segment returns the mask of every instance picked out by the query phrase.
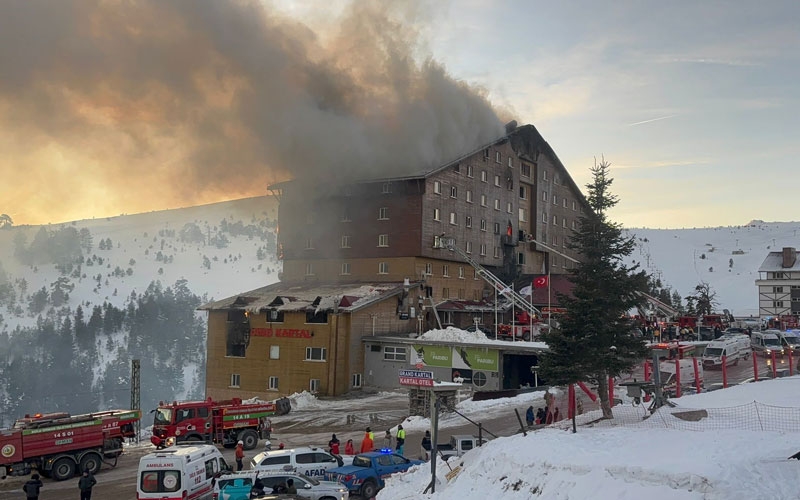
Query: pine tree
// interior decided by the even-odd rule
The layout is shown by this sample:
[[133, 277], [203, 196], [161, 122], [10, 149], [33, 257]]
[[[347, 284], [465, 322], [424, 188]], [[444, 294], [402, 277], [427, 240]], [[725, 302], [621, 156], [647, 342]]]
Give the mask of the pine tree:
[[630, 370], [647, 355], [644, 340], [633, 336], [633, 324], [628, 314], [631, 309], [642, 304], [643, 299], [637, 292], [648, 290], [647, 275], [638, 269], [638, 265], [628, 267], [623, 264], [623, 258], [631, 254], [635, 247], [635, 237], [625, 237], [620, 225], [608, 220], [607, 211], [618, 203], [618, 198], [609, 192], [613, 179], [609, 177], [610, 165], [604, 160], [590, 169], [594, 180], [587, 185], [588, 193], [587, 200], [591, 210], [579, 219], [580, 227], [572, 235], [568, 247], [578, 252], [582, 259], [570, 273], [569, 280], [575, 285], [571, 296], [559, 295], [559, 300], [566, 310], [558, 328], [544, 334], [541, 338], [549, 345], [549, 351], [542, 355], [540, 374], [552, 384], [559, 385], [587, 381], [597, 385], [604, 418], [613, 418], [608, 391], [608, 379]]

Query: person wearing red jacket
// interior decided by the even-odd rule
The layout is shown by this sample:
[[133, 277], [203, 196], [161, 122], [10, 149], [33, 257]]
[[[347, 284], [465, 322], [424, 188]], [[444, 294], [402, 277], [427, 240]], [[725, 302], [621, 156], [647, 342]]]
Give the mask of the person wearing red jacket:
[[237, 471], [241, 471], [243, 468], [244, 451], [243, 448], [243, 441], [239, 440], [236, 446], [235, 453], [235, 458], [237, 467]]
[[354, 444], [352, 439], [348, 439], [345, 446], [345, 454], [348, 455], [354, 455], [355, 453], [354, 448]]
[[336, 436], [336, 434], [332, 434], [332, 437], [328, 444], [329, 444], [329, 448], [331, 453], [335, 455], [339, 455], [340, 453], [340, 442]]
[[371, 429], [367, 428], [363, 439], [361, 444], [360, 451], [361, 453], [368, 452], [373, 450], [374, 446], [373, 440], [371, 436]]

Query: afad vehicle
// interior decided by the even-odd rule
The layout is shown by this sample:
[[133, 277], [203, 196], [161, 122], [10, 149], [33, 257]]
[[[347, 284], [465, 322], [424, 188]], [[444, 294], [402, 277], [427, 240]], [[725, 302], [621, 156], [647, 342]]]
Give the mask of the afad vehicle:
[[232, 447], [239, 440], [243, 441], [243, 449], [248, 450], [256, 448], [259, 438], [259, 431], [265, 424], [269, 416], [288, 413], [291, 407], [287, 398], [272, 402], [243, 403], [241, 399], [235, 398], [231, 400], [216, 402], [209, 398], [204, 401], [190, 401], [166, 403], [162, 401], [154, 412], [153, 431], [150, 441], [159, 449], [177, 442], [212, 442]]
[[67, 413], [38, 414], [18, 419], [11, 429], [0, 430], [0, 467], [4, 467], [6, 475], [18, 476], [30, 474], [33, 468], [46, 477], [51, 477], [56, 480], [71, 479], [77, 471], [89, 470], [93, 474], [99, 471], [104, 461], [115, 467], [117, 458], [123, 451], [122, 444], [124, 438], [135, 436], [134, 423], [141, 418], [141, 410], [111, 410], [73, 416]]

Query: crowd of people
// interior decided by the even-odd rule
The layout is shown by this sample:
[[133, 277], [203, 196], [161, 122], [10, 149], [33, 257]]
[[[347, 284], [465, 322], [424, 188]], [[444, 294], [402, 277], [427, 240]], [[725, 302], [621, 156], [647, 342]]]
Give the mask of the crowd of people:
[[[80, 494], [80, 500], [91, 500], [92, 490], [97, 483], [96, 479], [90, 470], [86, 469], [82, 473], [78, 481], [78, 487]], [[38, 500], [43, 484], [38, 473], [33, 473], [30, 479], [21, 487], [27, 500]]]
[[540, 407], [534, 412], [533, 406], [531, 404], [526, 411], [526, 422], [529, 428], [535, 425], [548, 425], [561, 420], [562, 419], [559, 408], [555, 407], [551, 412], [550, 408], [545, 409]]

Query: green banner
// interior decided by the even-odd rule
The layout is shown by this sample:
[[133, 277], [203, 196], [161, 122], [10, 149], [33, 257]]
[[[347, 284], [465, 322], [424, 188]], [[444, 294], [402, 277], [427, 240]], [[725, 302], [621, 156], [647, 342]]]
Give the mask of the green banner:
[[463, 348], [464, 354], [469, 365], [472, 370], [481, 370], [497, 372], [498, 370], [498, 351], [480, 348]]
[[427, 366], [451, 368], [452, 366], [452, 350], [450, 346], [413, 345], [413, 347], [416, 353], [413, 357], [415, 361], [420, 361]]

